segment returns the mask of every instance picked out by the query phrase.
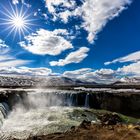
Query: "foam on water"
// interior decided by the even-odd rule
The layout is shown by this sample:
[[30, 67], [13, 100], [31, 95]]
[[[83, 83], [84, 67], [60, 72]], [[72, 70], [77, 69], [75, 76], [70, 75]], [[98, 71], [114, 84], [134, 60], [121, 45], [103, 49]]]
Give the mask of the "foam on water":
[[[0, 131], [0, 139], [4, 139], [5, 140], [12, 137], [19, 138], [26, 138], [30, 136], [30, 135], [47, 134], [57, 132], [62, 132], [68, 130], [72, 126], [76, 126], [80, 124], [82, 120], [87, 119], [87, 118], [91, 121], [97, 121], [97, 119], [94, 115], [89, 113], [90, 112], [85, 112], [88, 113], [84, 116], [82, 116], [82, 114], [84, 109], [83, 108], [71, 107], [62, 107], [61, 104], [66, 101], [64, 101], [56, 96], [53, 97], [53, 94], [47, 94], [43, 91], [38, 91], [34, 92], [28, 92], [27, 95], [24, 100], [20, 98], [19, 102], [14, 105], [13, 109], [7, 117], [6, 119], [2, 118], [3, 120], [3, 124]], [[57, 106], [49, 106], [49, 104], [53, 105], [54, 104]], [[80, 110], [79, 112], [75, 114], [75, 111], [77, 111]], [[61, 93], [57, 91], [57, 95]], [[63, 94], [67, 92], [61, 91]], [[71, 97], [73, 93], [71, 93], [70, 95]], [[87, 101], [86, 106], [88, 102], [88, 98]], [[2, 116], [1, 113], [0, 116]]]
[[7, 104], [7, 103], [2, 102], [4, 103], [0, 103], [0, 128], [3, 124], [3, 122], [7, 115], [9, 110], [9, 108]]

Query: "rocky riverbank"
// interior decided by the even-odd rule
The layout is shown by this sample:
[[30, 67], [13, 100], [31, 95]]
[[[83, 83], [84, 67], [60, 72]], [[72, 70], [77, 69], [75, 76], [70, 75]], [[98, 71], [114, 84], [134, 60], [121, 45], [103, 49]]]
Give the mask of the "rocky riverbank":
[[[117, 114], [105, 114], [101, 116], [100, 117], [101, 123], [99, 124], [93, 124], [92, 122], [84, 120], [78, 127], [73, 126], [73, 127], [70, 128], [72, 129], [63, 133], [57, 133], [46, 135], [29, 137], [29, 138], [25, 140], [135, 140], [140, 140], [140, 125], [138, 124], [124, 124], [121, 119]], [[19, 140], [17, 139], [12, 139], [15, 140]]]
[[[140, 90], [134, 89], [113, 89], [105, 88], [107, 89], [97, 88], [84, 88], [79, 87], [72, 90], [56, 89], [0, 89], [0, 100], [1, 124], [0, 139], [3, 140], [68, 140], [90, 140], [88, 139], [101, 140], [103, 139], [108, 140], [121, 140], [120, 136], [125, 138], [125, 135], [128, 135], [127, 140], [139, 139], [139, 135], [140, 133], [139, 129], [140, 103]], [[113, 112], [121, 112], [130, 116], [132, 118], [119, 114], [115, 114], [104, 110], [109, 110]], [[131, 136], [128, 136], [130, 131]], [[111, 139], [114, 137], [115, 139]]]

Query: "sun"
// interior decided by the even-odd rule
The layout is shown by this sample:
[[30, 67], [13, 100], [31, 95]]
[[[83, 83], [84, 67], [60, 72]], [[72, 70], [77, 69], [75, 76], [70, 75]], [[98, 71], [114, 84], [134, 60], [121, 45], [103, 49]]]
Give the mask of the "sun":
[[15, 37], [19, 37], [21, 39], [22, 35], [24, 37], [26, 33], [30, 33], [28, 32], [32, 31], [32, 25], [34, 25], [33, 23], [34, 19], [31, 18], [31, 13], [29, 13], [28, 9], [22, 6], [20, 8], [15, 6], [10, 3], [9, 2], [9, 6], [8, 8], [4, 6], [2, 8], [4, 9], [0, 11], [0, 12], [3, 16], [4, 17], [0, 18], [0, 24], [4, 26], [6, 28], [2, 31], [7, 31], [8, 33], [7, 32], [7, 37], [12, 34], [13, 34], [13, 40]]
[[10, 17], [7, 21], [7, 25], [8, 23], [11, 30], [11, 32], [15, 32], [16, 35], [18, 31], [19, 36], [20, 35], [23, 34], [24, 35], [26, 31], [27, 33], [29, 29], [30, 31], [29, 25], [31, 24], [27, 18], [28, 17], [21, 15], [23, 14], [19, 15], [17, 14], [19, 13], [15, 13], [14, 15]]
[[24, 18], [20, 17], [16, 17], [12, 19], [14, 20], [12, 22], [16, 29], [17, 28], [22, 28], [26, 25], [25, 24]]

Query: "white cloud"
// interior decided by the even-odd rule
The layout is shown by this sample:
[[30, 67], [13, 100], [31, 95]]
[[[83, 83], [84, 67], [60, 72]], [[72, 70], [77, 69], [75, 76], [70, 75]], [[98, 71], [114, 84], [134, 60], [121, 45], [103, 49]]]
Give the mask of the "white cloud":
[[50, 64], [52, 66], [62, 66], [72, 63], [79, 63], [80, 62], [88, 56], [87, 52], [89, 51], [89, 48], [85, 47], [81, 47], [80, 49], [74, 52], [71, 52], [70, 55], [69, 53], [65, 59], [61, 59], [58, 61], [51, 61]]
[[75, 5], [76, 4], [75, 1], [71, 0], [46, 0], [46, 4], [49, 11], [51, 13], [55, 14], [56, 17], [56, 14], [57, 16], [55, 7], [60, 5], [64, 7], [71, 8], [73, 8]]
[[29, 60], [24, 60], [18, 59], [13, 56], [10, 55], [6, 53], [7, 54], [3, 54], [1, 55], [0, 53], [0, 67], [7, 67], [11, 66], [12, 67], [21, 66], [29, 63], [33, 61]]
[[[96, 38], [97, 33], [101, 31], [108, 21], [119, 15], [126, 7], [126, 6], [130, 4], [132, 0], [83, 0], [82, 2], [84, 3], [79, 8], [73, 0], [46, 0], [46, 5], [49, 11], [49, 12], [53, 14], [55, 20], [61, 18], [64, 22], [68, 22], [68, 18], [72, 16], [81, 16], [84, 21], [82, 25], [83, 28], [87, 31], [88, 31], [88, 38], [87, 36], [88, 41], [92, 43]], [[60, 4], [64, 7], [68, 8], [67, 9], [58, 13], [55, 8], [56, 7], [60, 5]]]
[[20, 3], [20, 2], [29, 8], [30, 7], [32, 6], [30, 5], [23, 0], [12, 0], [12, 3], [15, 5]]
[[114, 71], [110, 69], [103, 69], [97, 70], [95, 71], [89, 68], [83, 68], [85, 69], [81, 69], [73, 71], [67, 71], [63, 73], [63, 76], [76, 79], [86, 82], [93, 82], [102, 83], [106, 84], [115, 82], [116, 81], [117, 81], [116, 75], [115, 71]]
[[6, 55], [0, 55], [0, 62], [7, 60], [13, 60], [14, 58], [12, 56]]
[[24, 4], [25, 4], [24, 0], [12, 0], [13, 4], [18, 4], [20, 2]]
[[84, 68], [80, 69], [72, 71], [65, 71], [63, 74], [63, 76], [74, 78], [75, 78], [81, 75], [91, 72], [93, 70], [90, 68]]
[[94, 81], [98, 83], [102, 83], [106, 84], [115, 82], [116, 81], [117, 81], [116, 75], [114, 74], [116, 74], [115, 71], [114, 71], [111, 69], [102, 69], [98, 70], [91, 72], [84, 74], [86, 75], [81, 75], [81, 77], [80, 78], [88, 82], [89, 81], [94, 82]]
[[106, 62], [103, 64], [107, 65], [119, 62], [119, 63], [130, 62], [135, 62], [140, 60], [140, 51], [139, 51], [132, 53], [126, 56], [118, 58], [110, 62]]
[[32, 61], [27, 60], [23, 60], [17, 59], [13, 56], [12, 56], [8, 53], [10, 53], [10, 47], [7, 45], [6, 45], [4, 41], [0, 39], [0, 67], [10, 67], [8, 66], [14, 67], [23, 65], [28, 63]]
[[51, 74], [52, 72], [52, 70], [48, 68], [40, 67], [42, 68], [36, 68], [22, 67], [14, 68], [16, 67], [8, 67], [4, 68], [0, 68], [0, 74], [9, 74], [22, 75], [26, 75], [30, 76], [28, 75], [33, 76], [47, 76]]
[[12, 0], [13, 4], [18, 4], [19, 2], [19, 0]]
[[44, 29], [41, 29], [38, 31], [37, 32], [25, 37], [26, 41], [21, 42], [19, 43], [20, 45], [21, 46], [28, 51], [34, 54], [43, 55], [53, 55], [53, 56], [61, 54], [62, 52], [68, 49], [69, 49], [73, 48], [72, 44], [63, 37], [62, 36], [62, 35], [66, 35], [68, 34], [66, 30], [58, 29], [57, 29], [53, 31], [49, 31]]
[[121, 74], [119, 75], [123, 74], [121, 75], [131, 75], [140, 76], [140, 61], [138, 61], [138, 62], [130, 64], [131, 65], [123, 66], [123, 67], [118, 69], [117, 72]]
[[103, 75], [104, 77], [108, 76], [107, 77], [111, 75], [114, 75], [114, 70], [110, 69], [99, 69], [101, 70], [96, 70], [95, 73], [99, 75]]
[[63, 19], [63, 22], [66, 23], [68, 22], [69, 16], [73, 15], [72, 14], [72, 12], [68, 10], [64, 11], [66, 12], [61, 12], [59, 15], [60, 18]]
[[119, 76], [126, 76], [124, 75], [129, 76], [134, 76], [132, 75], [136, 76], [140, 76], [140, 51], [138, 51], [127, 55], [123, 57], [121, 57], [109, 62], [106, 62], [103, 64], [108, 65], [119, 62], [120, 63], [132, 62], [130, 63], [132, 64], [126, 65], [122, 66], [124, 67], [119, 68], [116, 70], [116, 74]]
[[32, 61], [27, 60], [13, 59], [9, 60], [0, 61], [0, 67], [10, 67], [8, 66], [14, 67], [24, 65], [29, 63]]
[[[117, 16], [125, 9], [125, 5], [130, 4], [131, 1], [129, 0], [97, 0], [85, 0], [84, 4], [83, 5], [80, 9], [81, 13], [82, 13], [82, 17], [84, 20], [84, 22], [82, 26], [89, 32], [88, 38], [89, 42], [92, 42], [95, 38], [98, 32], [102, 30], [102, 29], [106, 24], [107, 22]], [[78, 11], [79, 13], [79, 10]]]
[[9, 46], [5, 44], [5, 42], [4, 41], [0, 39], [0, 55], [4, 54], [9, 52]]

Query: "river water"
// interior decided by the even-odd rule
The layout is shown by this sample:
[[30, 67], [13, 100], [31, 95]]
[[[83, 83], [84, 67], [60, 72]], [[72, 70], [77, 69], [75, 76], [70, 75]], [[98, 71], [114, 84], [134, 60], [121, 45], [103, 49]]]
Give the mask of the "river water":
[[22, 99], [18, 94], [18, 101], [12, 106], [12, 110], [10, 112], [9, 110], [8, 103], [4, 102], [0, 103], [0, 121], [1, 125], [0, 132], [0, 139], [3, 140], [7, 140], [13, 138], [17, 138], [24, 139], [30, 136], [37, 135], [47, 134], [57, 132], [62, 132], [66, 131], [72, 127], [70, 126], [76, 126], [80, 124], [84, 119], [91, 121], [96, 122], [98, 121], [96, 117], [93, 113], [89, 111], [88, 106], [88, 96], [89, 95], [85, 96], [85, 101], [84, 105], [86, 106], [80, 107], [76, 106], [76, 98], [74, 101], [73, 96], [74, 95], [78, 93], [74, 91], [48, 90], [47, 91], [41, 90], [36, 90], [34, 91], [28, 91], [26, 92], [26, 96]]

